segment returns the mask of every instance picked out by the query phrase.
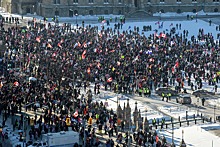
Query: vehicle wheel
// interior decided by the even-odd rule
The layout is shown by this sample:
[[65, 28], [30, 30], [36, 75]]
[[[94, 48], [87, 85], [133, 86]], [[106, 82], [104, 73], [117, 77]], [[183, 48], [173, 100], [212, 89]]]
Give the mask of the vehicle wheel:
[[176, 103], [178, 103], [178, 99], [176, 99]]

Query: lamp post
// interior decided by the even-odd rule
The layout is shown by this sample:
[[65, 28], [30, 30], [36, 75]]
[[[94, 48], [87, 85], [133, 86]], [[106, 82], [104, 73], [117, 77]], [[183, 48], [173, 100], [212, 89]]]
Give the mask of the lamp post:
[[161, 19], [161, 11], [159, 12], [160, 16], [160, 21]]
[[174, 124], [172, 122], [172, 143], [171, 147], [175, 147], [174, 140]]
[[55, 16], [55, 21], [54, 19], [55, 23], [55, 26], [59, 25], [58, 24], [58, 16], [57, 18], [58, 14], [58, 9], [56, 5]]
[[34, 13], [34, 8], [35, 6], [33, 4], [33, 15]]
[[22, 13], [22, 21], [23, 19], [23, 8], [20, 10], [22, 10], [21, 15]]
[[197, 23], [197, 18], [198, 14], [196, 11], [196, 21]]
[[77, 19], [78, 13], [75, 14], [76, 20], [76, 25], [77, 23]]
[[216, 105], [214, 105], [214, 106], [214, 124], [216, 121], [215, 115]]

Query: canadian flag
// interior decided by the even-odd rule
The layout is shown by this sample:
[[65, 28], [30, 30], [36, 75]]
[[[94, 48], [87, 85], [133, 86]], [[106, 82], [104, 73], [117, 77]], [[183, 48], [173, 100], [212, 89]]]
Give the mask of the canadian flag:
[[175, 66], [175, 68], [179, 68], [179, 63], [180, 62], [176, 61]]
[[36, 40], [39, 44], [40, 42], [40, 37], [36, 37]]
[[108, 51], [111, 53], [115, 52], [115, 50], [110, 50], [112, 51]]
[[83, 47], [86, 48], [87, 48], [87, 43], [84, 43]]
[[13, 85], [17, 87], [18, 85], [19, 87], [19, 84], [16, 80], [16, 83], [15, 81]]
[[61, 43], [58, 43], [58, 47], [61, 48], [62, 48]]
[[81, 47], [81, 43], [79, 42], [78, 41], [78, 46]]
[[73, 116], [76, 117], [78, 117], [78, 110], [75, 111], [77, 112], [74, 112]]
[[90, 74], [91, 72], [91, 70], [89, 66], [87, 69], [87, 73]]
[[102, 23], [106, 23], [106, 20], [103, 20]]
[[152, 58], [149, 59], [150, 62], [154, 62], [154, 59]]
[[3, 84], [1, 80], [0, 87], [1, 89], [3, 86]]
[[107, 79], [108, 84], [109, 83], [113, 81], [113, 78], [111, 77]]
[[86, 51], [85, 49], [82, 54], [82, 59], [85, 59], [86, 55], [85, 57]]
[[101, 65], [99, 61], [97, 64], [98, 69], [102, 68], [100, 67]]
[[160, 37], [165, 38], [166, 36], [166, 34], [162, 33], [161, 32]]
[[52, 46], [49, 42], [47, 46], [48, 48], [52, 48]]

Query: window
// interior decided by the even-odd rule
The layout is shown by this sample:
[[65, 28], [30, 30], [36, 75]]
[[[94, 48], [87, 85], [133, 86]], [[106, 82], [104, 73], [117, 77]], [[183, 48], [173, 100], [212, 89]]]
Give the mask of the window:
[[89, 14], [89, 15], [93, 15], [94, 14], [92, 9], [91, 11], [90, 9]]
[[193, 3], [196, 3], [198, 1], [196, 0], [192, 0]]
[[219, 2], [219, 0], [213, 0], [213, 2]]
[[177, 3], [181, 3], [181, 0], [176, 0]]
[[94, 3], [94, 0], [89, 0], [90, 5], [92, 3]]
[[109, 3], [109, 0], [104, 0], [104, 3]]
[[118, 12], [118, 15], [121, 15], [122, 13], [122, 11], [120, 9]]
[[148, 0], [148, 3], [151, 3], [151, 0]]
[[60, 4], [60, 0], [54, 0], [54, 4]]
[[107, 15], [109, 14], [107, 9], [106, 11], [105, 9], [104, 14]]
[[78, 4], [78, 0], [73, 0], [74, 5], [75, 4]]
[[122, 3], [122, 0], [118, 0], [118, 3]]
[[164, 3], [166, 1], [164, 0], [160, 0], [160, 3]]

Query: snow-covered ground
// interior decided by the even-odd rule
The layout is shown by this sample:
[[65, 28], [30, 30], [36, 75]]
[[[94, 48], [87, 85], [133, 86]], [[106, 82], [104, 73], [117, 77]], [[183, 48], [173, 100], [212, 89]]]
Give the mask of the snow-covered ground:
[[164, 107], [159, 107], [159, 110], [170, 116], [172, 116], [174, 118], [178, 119], [180, 116], [180, 119], [182, 119], [186, 118], [186, 112], [187, 110], [187, 114], [188, 118], [193, 118], [195, 114], [196, 117], [197, 115], [197, 111], [189, 109], [188, 107], [180, 106], [173, 107], [167, 106], [162, 106]]
[[[185, 30], [189, 30], [189, 36], [197, 36], [199, 29], [202, 28], [204, 29], [204, 33], [208, 33], [208, 32], [212, 33], [215, 39], [217, 39], [217, 35], [220, 31], [216, 31], [216, 25], [212, 24], [211, 26], [206, 22], [198, 19], [198, 21], [194, 20], [182, 21], [171, 21], [149, 22], [151, 21], [145, 22], [126, 22], [123, 26], [121, 31], [125, 31], [131, 29], [133, 30], [134, 26], [139, 27], [141, 32], [143, 26], [152, 25], [152, 31], [142, 32], [147, 36], [154, 33], [157, 29], [159, 34], [159, 32], [169, 32], [171, 28], [176, 26], [176, 24], [181, 24], [181, 29], [176, 29], [176, 34], [181, 34]], [[176, 145], [181, 141], [182, 137], [182, 130], [184, 130], [184, 139], [188, 146], [203, 147], [218, 147], [220, 143], [220, 139], [214, 135], [206, 131], [207, 128], [217, 127], [211, 124], [204, 126], [195, 126], [182, 128], [174, 130], [174, 141]], [[136, 101], [131, 98], [121, 95], [111, 94], [107, 92], [97, 97], [93, 100], [98, 102], [102, 101], [107, 104], [107, 108], [112, 109], [116, 112], [117, 106], [117, 99], [119, 99], [119, 102], [123, 110], [124, 104], [127, 105], [127, 100], [128, 98], [131, 108], [131, 112], [133, 113], [135, 106]], [[195, 110], [190, 110], [184, 107], [169, 107], [165, 106], [159, 108], [162, 112], [166, 114], [175, 118], [179, 117], [184, 118], [186, 115], [186, 111], [188, 111], [188, 117], [192, 116], [196, 114]], [[147, 117], [149, 121], [154, 118], [159, 119], [163, 118], [168, 119], [169, 117], [164, 115], [160, 112], [154, 110], [145, 103], [137, 101], [137, 106], [141, 113], [143, 117]], [[179, 14], [173, 13], [163, 13], [160, 17], [167, 16], [178, 16], [195, 15], [195, 13], [183, 13]], [[76, 18], [83, 20], [83, 19], [90, 20], [97, 20], [98, 16], [79, 16]], [[167, 140], [171, 142], [172, 134], [170, 134], [171, 130], [166, 131], [160, 131], [161, 136], [163, 134], [169, 139]], [[24, 19], [31, 19], [35, 17], [42, 20], [42, 17], [35, 15], [28, 14], [24, 16]], [[4, 12], [0, 12], [1, 15], [5, 16], [22, 17], [19, 15], [6, 13]], [[205, 82], [203, 88], [209, 91], [213, 91], [213, 86], [210, 86]], [[216, 105], [220, 105], [220, 99], [210, 100], [210, 104]], [[63, 21], [68, 21], [74, 18], [67, 17], [63, 18], [58, 18]], [[198, 15], [217, 15], [215, 14], [207, 14], [203, 12], [198, 12]], [[100, 30], [103, 23], [96, 23], [91, 25], [98, 25]], [[115, 23], [111, 23], [110, 26], [106, 26], [104, 23], [105, 27], [113, 28]], [[112, 15], [109, 15], [104, 18], [116, 17]], [[188, 89], [190, 89], [186, 82], [184, 86]], [[159, 24], [161, 25], [163, 22], [163, 27], [159, 29]], [[158, 13], [153, 16], [160, 16]], [[89, 25], [86, 21], [84, 25]], [[220, 126], [216, 126], [219, 128], [220, 130]], [[220, 84], [217, 85], [220, 87]]]
[[[181, 140], [184, 139], [185, 143], [186, 143], [187, 147], [219, 147], [220, 143], [220, 137], [216, 136], [208, 131], [209, 130], [218, 130], [220, 129], [220, 125], [218, 124], [210, 124], [206, 125], [200, 125], [188, 127], [183, 127], [176, 129], [174, 127], [174, 142], [176, 146], [180, 145]], [[165, 136], [168, 142], [172, 142], [172, 129], [169, 129], [165, 130], [159, 130], [158, 132], [159, 136]]]
[[[135, 109], [135, 103], [137, 102], [137, 107], [138, 111], [140, 110], [142, 118], [143, 117], [147, 117], [149, 121], [150, 121], [155, 118], [161, 120], [163, 118], [167, 119], [165, 120], [170, 120], [170, 117], [167, 116], [155, 110], [154, 110], [145, 103], [138, 101], [138, 102], [134, 100], [133, 99], [128, 97], [124, 95], [119, 94], [115, 94], [111, 95], [105, 93], [95, 97], [93, 101], [101, 102], [101, 101], [106, 105], [109, 110], [111, 109], [116, 112], [117, 108], [117, 99], [118, 101], [118, 105], [119, 103], [122, 109], [123, 109], [125, 104], [125, 107], [127, 107], [127, 101], [129, 98], [129, 104], [131, 109], [131, 113], [133, 113]], [[133, 119], [133, 115], [131, 115], [131, 119]]]

